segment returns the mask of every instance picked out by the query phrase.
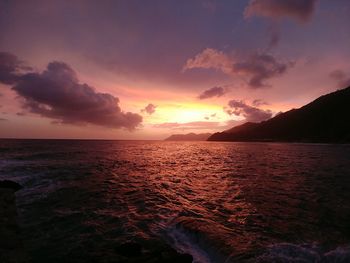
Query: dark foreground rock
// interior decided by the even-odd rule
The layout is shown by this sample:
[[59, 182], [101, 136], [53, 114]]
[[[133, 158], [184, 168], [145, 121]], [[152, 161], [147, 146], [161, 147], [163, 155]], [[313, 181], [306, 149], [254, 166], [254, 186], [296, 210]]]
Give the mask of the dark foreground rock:
[[[76, 258], [74, 256], [67, 258], [57, 258], [57, 259], [45, 261], [46, 262], [96, 262], [131, 263], [192, 263], [193, 257], [188, 254], [182, 254], [178, 252], [166, 243], [159, 240], [147, 240], [139, 239], [135, 242], [128, 242], [114, 246], [114, 253], [111, 254], [109, 258], [95, 258], [92, 254], [92, 257], [88, 259], [81, 255]], [[12, 181], [7, 180], [3, 181], [0, 181], [0, 263], [9, 263], [38, 262], [32, 260], [25, 252], [19, 227], [17, 223], [17, 216], [15, 192], [22, 188], [20, 185]], [[89, 248], [83, 247], [84, 251]], [[45, 251], [41, 252], [45, 255]]]
[[19, 228], [17, 224], [17, 214], [15, 200], [15, 191], [21, 189], [20, 185], [16, 183], [11, 181], [6, 180], [4, 181], [0, 181], [0, 262], [5, 263], [15, 263], [26, 262], [26, 259], [20, 234]]
[[22, 189], [22, 186], [19, 184], [13, 181], [7, 180], [3, 180], [1, 181], [0, 182], [0, 188], [5, 189], [9, 189], [14, 191], [18, 191], [18, 190]]
[[114, 250], [122, 257], [116, 262], [125, 263], [165, 263], [163, 262], [172, 263], [193, 263], [193, 257], [189, 254], [182, 254], [178, 252], [170, 246], [159, 241], [153, 241], [149, 240], [138, 243], [131, 242], [122, 244]]

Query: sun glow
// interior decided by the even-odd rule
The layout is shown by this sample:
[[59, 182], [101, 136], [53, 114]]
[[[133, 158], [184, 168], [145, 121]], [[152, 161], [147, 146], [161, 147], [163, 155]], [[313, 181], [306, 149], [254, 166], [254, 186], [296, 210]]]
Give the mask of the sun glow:
[[157, 108], [157, 112], [152, 117], [151, 123], [182, 123], [204, 121], [224, 121], [227, 119], [227, 115], [223, 112], [222, 107], [214, 105], [208, 105], [194, 104], [191, 103], [187, 104], [167, 104], [163, 105], [159, 104]]

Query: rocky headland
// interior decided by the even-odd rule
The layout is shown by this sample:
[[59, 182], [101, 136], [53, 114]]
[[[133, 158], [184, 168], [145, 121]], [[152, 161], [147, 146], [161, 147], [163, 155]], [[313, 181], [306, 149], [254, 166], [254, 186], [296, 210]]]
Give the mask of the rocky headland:
[[247, 142], [251, 141], [266, 142], [297, 142], [320, 143], [350, 143], [350, 119], [349, 115], [350, 95], [350, 87], [349, 87], [320, 97], [312, 102], [298, 109], [293, 109], [284, 113], [279, 114], [271, 119], [258, 123], [248, 122], [244, 124], [222, 132], [215, 133], [207, 139], [210, 141], [242, 141]]

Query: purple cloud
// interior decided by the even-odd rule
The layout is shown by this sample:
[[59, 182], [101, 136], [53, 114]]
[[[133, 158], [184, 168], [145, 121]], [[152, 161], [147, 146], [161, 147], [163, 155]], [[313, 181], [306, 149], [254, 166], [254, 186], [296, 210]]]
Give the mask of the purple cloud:
[[219, 97], [223, 96], [226, 92], [224, 88], [220, 87], [214, 87], [206, 90], [199, 95], [198, 98], [202, 100], [202, 99], [206, 99], [214, 97]]
[[260, 54], [256, 53], [249, 58], [245, 61], [236, 63], [234, 65], [234, 71], [240, 74], [248, 75], [249, 77], [248, 83], [250, 87], [255, 88], [259, 88], [269, 86], [266, 82], [266, 80], [276, 77], [280, 76], [287, 72], [288, 68], [294, 64], [290, 62], [285, 63], [277, 61], [276, 58], [271, 55], [267, 54]]
[[193, 58], [188, 59], [184, 67], [184, 71], [195, 68], [214, 69], [219, 70], [228, 75], [235, 76], [241, 75], [247, 79], [248, 86], [252, 88], [260, 88], [269, 86], [267, 81], [272, 78], [281, 76], [286, 73], [289, 68], [293, 66], [293, 62], [280, 62], [273, 55], [262, 53], [254, 53], [245, 59], [234, 58], [220, 51], [213, 49], [209, 49], [207, 48]]
[[6, 52], [0, 52], [0, 82], [4, 84], [10, 85], [16, 83], [20, 75], [20, 72], [24, 70], [31, 70], [31, 68], [26, 66], [25, 66], [24, 62], [18, 59], [18, 57], [10, 53]]
[[141, 112], [145, 112], [149, 114], [150, 115], [152, 115], [155, 111], [157, 106], [153, 104], [149, 103], [151, 104], [148, 104], [145, 108], [141, 110]]
[[234, 100], [232, 100], [228, 102], [228, 104], [229, 108], [225, 108], [226, 113], [230, 115], [242, 116], [249, 122], [260, 122], [268, 119], [272, 117], [272, 112], [269, 110], [263, 110], [256, 107], [251, 106], [242, 101]]
[[251, 0], [249, 4], [245, 10], [245, 17], [260, 16], [275, 19], [280, 19], [284, 17], [288, 17], [302, 23], [305, 23], [310, 20], [315, 9], [316, 4], [318, 0]]
[[119, 106], [119, 99], [109, 94], [105, 93], [96, 92], [95, 89], [87, 84], [80, 83], [75, 71], [68, 65], [62, 62], [52, 62], [48, 64], [47, 69], [40, 73], [35, 72], [20, 74], [16, 72], [21, 66], [19, 60], [14, 60], [15, 56], [8, 56], [6, 61], [0, 61], [0, 68], [3, 74], [0, 81], [5, 84], [13, 84], [12, 89], [24, 99], [23, 107], [30, 112], [59, 121], [58, 122], [82, 125], [91, 124], [114, 128], [125, 128], [131, 130], [137, 127], [142, 121], [142, 117], [137, 114], [129, 112], [123, 112]]
[[256, 107], [259, 107], [265, 105], [269, 105], [268, 103], [263, 100], [259, 99], [255, 99], [254, 101], [253, 99], [252, 105]]

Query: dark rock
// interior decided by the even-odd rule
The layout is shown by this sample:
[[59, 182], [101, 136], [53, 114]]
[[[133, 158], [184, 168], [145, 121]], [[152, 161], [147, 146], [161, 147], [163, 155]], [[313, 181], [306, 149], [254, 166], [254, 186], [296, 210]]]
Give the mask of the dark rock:
[[184, 263], [193, 263], [193, 257], [189, 254], [182, 254], [178, 252], [173, 248], [167, 244], [163, 242], [155, 240], [140, 240], [139, 244], [135, 242], [130, 242], [122, 244], [115, 248], [115, 251], [124, 258], [122, 260], [118, 260], [115, 262], [122, 263]]
[[140, 244], [132, 242], [128, 242], [130, 243], [125, 243], [115, 248], [115, 251], [120, 255], [127, 257], [138, 257], [142, 255], [142, 247]]
[[178, 252], [174, 249], [170, 247], [167, 248], [162, 251], [161, 256], [163, 262], [176, 263], [192, 263], [193, 259], [192, 255], [188, 254], [182, 254]]
[[28, 262], [24, 250], [19, 227], [17, 223], [17, 215], [15, 199], [15, 191], [21, 188], [17, 183], [11, 181], [5, 180], [7, 181], [0, 181], [0, 263], [17, 263]]
[[193, 262], [193, 258], [192, 255], [188, 254], [178, 254], [177, 258], [176, 256], [176, 261], [173, 262], [175, 263], [191, 263]]
[[23, 188], [21, 185], [13, 181], [7, 180], [4, 180], [0, 181], [0, 188], [13, 189], [11, 190], [17, 191]]

